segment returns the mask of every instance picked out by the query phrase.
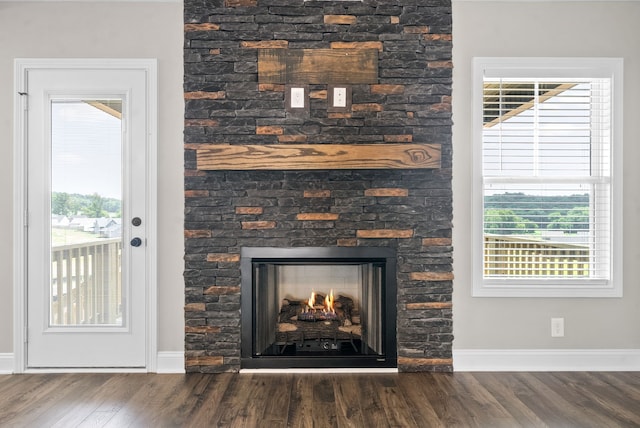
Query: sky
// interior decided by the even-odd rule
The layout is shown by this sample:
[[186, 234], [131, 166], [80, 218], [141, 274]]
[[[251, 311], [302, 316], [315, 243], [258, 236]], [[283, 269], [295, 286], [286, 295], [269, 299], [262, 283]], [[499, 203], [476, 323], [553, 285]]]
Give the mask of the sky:
[[83, 102], [63, 102], [53, 101], [52, 106], [52, 192], [76, 193], [86, 195], [97, 193], [101, 196], [120, 199], [122, 193], [121, 186], [122, 141], [121, 120], [90, 105]]

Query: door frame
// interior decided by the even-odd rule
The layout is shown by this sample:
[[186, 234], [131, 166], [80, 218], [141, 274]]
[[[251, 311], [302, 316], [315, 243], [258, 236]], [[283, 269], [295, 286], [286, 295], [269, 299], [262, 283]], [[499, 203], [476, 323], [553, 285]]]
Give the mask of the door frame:
[[[14, 105], [13, 172], [13, 312], [14, 373], [39, 372], [80, 372], [84, 371], [97, 372], [157, 372], [157, 367], [157, 181], [157, 108], [158, 92], [157, 59], [104, 59], [62, 58], [58, 59], [38, 58], [14, 59]], [[28, 71], [38, 69], [60, 69], [87, 70], [91, 69], [110, 70], [143, 70], [146, 74], [146, 129], [147, 175], [146, 179], [147, 191], [146, 206], [147, 216], [146, 243], [146, 339], [146, 367], [141, 369], [95, 369], [31, 369], [27, 367], [27, 248], [27, 226], [28, 222], [27, 201], [27, 160], [26, 145], [27, 139]]]

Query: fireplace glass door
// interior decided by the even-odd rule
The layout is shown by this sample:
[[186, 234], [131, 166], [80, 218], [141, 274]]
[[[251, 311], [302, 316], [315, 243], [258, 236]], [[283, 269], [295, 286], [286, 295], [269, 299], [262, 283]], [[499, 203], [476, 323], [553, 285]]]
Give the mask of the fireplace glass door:
[[243, 293], [243, 298], [251, 299], [251, 320], [243, 323], [243, 329], [251, 331], [243, 331], [243, 366], [292, 367], [357, 367], [386, 366], [395, 364], [395, 341], [387, 338], [395, 334], [395, 295], [389, 296], [388, 282], [387, 259], [309, 259], [283, 258], [279, 259], [255, 259], [250, 262], [251, 293]]

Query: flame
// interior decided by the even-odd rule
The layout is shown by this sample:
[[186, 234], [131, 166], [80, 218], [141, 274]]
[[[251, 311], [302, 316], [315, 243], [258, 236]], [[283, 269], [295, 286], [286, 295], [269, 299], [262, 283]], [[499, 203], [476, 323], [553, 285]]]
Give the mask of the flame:
[[313, 291], [312, 290], [311, 295], [307, 303], [308, 307], [312, 309], [314, 308], [315, 298], [315, 292]]
[[[325, 298], [324, 301], [324, 305], [323, 312], [328, 313], [335, 313], [334, 302], [334, 296], [332, 288], [330, 292]], [[316, 294], [313, 290], [307, 302], [308, 309], [317, 309], [314, 307], [316, 300]]]
[[326, 312], [335, 313], [334, 304], [334, 298], [333, 291], [331, 288], [330, 294], [325, 297], [324, 306], [325, 304], [325, 310]]

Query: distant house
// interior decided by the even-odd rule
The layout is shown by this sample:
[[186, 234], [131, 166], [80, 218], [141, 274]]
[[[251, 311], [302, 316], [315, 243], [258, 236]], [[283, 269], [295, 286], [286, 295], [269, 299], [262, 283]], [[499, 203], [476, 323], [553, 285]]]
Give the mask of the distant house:
[[57, 228], [69, 228], [70, 226], [70, 222], [71, 222], [69, 218], [63, 215], [54, 215], [53, 214], [51, 223], [52, 227]]
[[95, 229], [95, 220], [97, 220], [93, 218], [89, 218], [82, 216], [76, 216], [71, 219], [69, 227], [73, 229], [93, 233]]
[[121, 218], [108, 218], [104, 217], [100, 218], [90, 218], [82, 216], [78, 216], [71, 218], [64, 216], [52, 216], [52, 227], [57, 228], [72, 229], [94, 234], [102, 238], [116, 238], [122, 236]]
[[116, 238], [122, 235], [121, 219], [105, 218], [101, 218], [96, 221], [97, 234], [101, 237], [106, 238]]

